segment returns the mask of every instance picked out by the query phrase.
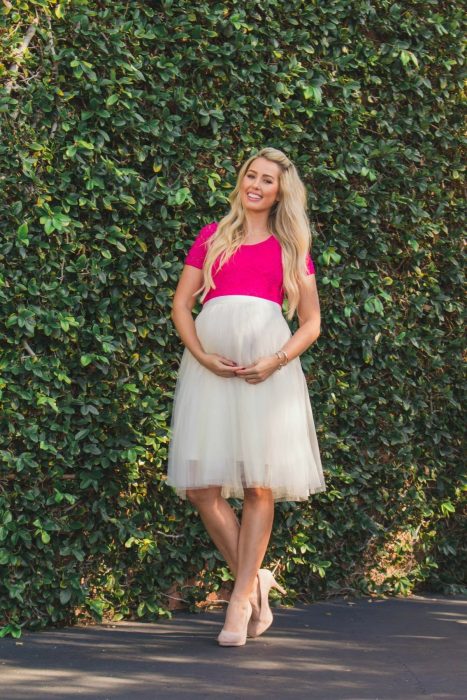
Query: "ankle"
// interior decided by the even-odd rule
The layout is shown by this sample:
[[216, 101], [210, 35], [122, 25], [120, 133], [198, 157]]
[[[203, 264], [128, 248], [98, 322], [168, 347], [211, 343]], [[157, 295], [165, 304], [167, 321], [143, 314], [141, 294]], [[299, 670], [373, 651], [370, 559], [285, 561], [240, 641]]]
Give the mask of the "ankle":
[[240, 605], [244, 607], [248, 606], [250, 596], [248, 595], [236, 594], [232, 594], [229, 602]]

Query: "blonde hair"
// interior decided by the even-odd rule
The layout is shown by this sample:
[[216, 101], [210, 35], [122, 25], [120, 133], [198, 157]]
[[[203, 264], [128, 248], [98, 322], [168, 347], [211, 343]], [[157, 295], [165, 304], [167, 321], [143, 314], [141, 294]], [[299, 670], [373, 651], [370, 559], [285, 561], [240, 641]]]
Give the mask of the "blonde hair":
[[269, 210], [268, 227], [282, 247], [283, 283], [284, 294], [288, 301], [287, 319], [292, 319], [299, 303], [301, 280], [306, 276], [306, 256], [311, 247], [311, 229], [307, 214], [307, 203], [306, 190], [295, 166], [283, 152], [275, 148], [265, 147], [247, 159], [239, 170], [235, 187], [228, 197], [231, 207], [230, 211], [219, 221], [215, 234], [211, 237], [203, 267], [203, 284], [194, 294], [201, 294], [201, 302], [210, 290], [216, 288], [213, 280], [212, 269], [215, 261], [220, 255], [219, 270], [242, 244], [244, 237], [243, 230], [246, 218], [240, 195], [240, 189], [243, 179], [251, 164], [256, 158], [263, 157], [280, 166], [278, 201]]

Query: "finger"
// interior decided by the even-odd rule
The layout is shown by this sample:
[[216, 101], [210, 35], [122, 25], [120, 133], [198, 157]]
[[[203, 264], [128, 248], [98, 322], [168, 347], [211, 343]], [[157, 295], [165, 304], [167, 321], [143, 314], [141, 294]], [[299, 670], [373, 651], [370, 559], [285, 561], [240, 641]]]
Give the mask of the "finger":
[[217, 365], [219, 368], [220, 369], [225, 369], [226, 367], [233, 368], [234, 366], [235, 365], [231, 365], [230, 362], [226, 362], [225, 360], [218, 359], [220, 360], [217, 360]]

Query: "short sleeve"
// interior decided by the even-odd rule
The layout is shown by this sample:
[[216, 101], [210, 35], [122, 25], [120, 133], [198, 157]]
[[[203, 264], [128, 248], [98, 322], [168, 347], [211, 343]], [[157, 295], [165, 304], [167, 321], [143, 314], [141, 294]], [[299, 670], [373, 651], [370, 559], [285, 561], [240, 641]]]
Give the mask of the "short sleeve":
[[184, 263], [198, 268], [202, 269], [207, 252], [207, 243], [211, 235], [213, 234], [217, 227], [217, 222], [212, 222], [200, 229], [184, 260]]
[[307, 253], [306, 261], [307, 271], [308, 269], [308, 274], [315, 274], [315, 268], [314, 263], [309, 253]]

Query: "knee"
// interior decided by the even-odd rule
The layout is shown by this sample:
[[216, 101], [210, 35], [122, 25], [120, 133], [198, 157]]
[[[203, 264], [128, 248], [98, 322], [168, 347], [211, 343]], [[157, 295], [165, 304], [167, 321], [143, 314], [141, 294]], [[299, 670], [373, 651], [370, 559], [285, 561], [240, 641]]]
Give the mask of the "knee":
[[187, 489], [186, 492], [187, 499], [196, 507], [208, 505], [214, 503], [217, 498], [218, 494], [218, 490], [209, 488], [198, 488], [196, 489]]
[[257, 501], [268, 502], [272, 500], [272, 493], [271, 489], [258, 487], [253, 487], [249, 488], [244, 488], [244, 499], [251, 501]]

